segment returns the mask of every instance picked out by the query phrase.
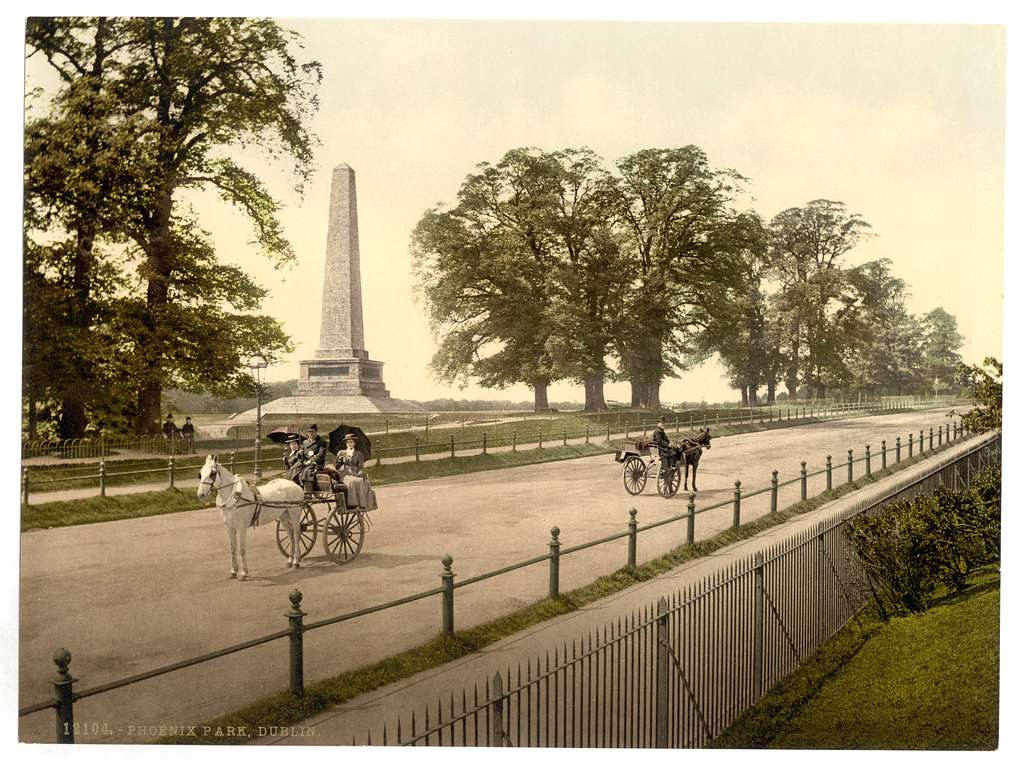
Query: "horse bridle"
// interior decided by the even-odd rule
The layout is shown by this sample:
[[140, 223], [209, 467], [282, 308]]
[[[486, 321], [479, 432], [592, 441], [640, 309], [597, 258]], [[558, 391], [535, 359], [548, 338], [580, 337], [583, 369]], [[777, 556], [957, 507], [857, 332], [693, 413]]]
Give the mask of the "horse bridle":
[[219, 491], [219, 489], [232, 485], [234, 482], [222, 484], [215, 487], [213, 486], [216, 481], [219, 480], [219, 473], [221, 465], [215, 461], [214, 464], [214, 468], [211, 472], [210, 477], [201, 480], [200, 484], [203, 485], [210, 486], [212, 491]]

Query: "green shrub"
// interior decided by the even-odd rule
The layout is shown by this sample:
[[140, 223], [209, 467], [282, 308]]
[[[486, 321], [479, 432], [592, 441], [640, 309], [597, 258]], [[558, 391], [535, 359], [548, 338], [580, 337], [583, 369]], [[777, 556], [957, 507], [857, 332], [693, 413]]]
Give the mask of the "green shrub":
[[998, 468], [991, 468], [976, 477], [970, 489], [957, 491], [941, 488], [931, 495], [922, 495], [913, 500], [890, 503], [874, 515], [864, 514], [848, 521], [846, 531], [858, 558], [864, 567], [870, 590], [884, 615], [923, 612], [927, 607], [929, 596], [940, 584], [953, 591], [961, 591], [966, 585], [968, 576], [986, 563], [998, 560], [1000, 549], [1000, 495], [1001, 477]]

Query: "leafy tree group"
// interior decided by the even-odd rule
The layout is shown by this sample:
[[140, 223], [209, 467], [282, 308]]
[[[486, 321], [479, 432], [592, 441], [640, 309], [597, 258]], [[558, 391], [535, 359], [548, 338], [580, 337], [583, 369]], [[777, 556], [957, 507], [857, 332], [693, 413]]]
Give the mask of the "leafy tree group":
[[184, 195], [210, 190], [240, 211], [252, 226], [253, 244], [279, 267], [295, 259], [278, 217], [279, 205], [258, 176], [244, 166], [243, 151], [257, 150], [273, 160], [288, 160], [299, 192], [311, 172], [315, 139], [306, 125], [316, 109], [321, 67], [295, 59], [296, 37], [271, 20], [232, 18], [56, 18], [29, 18], [26, 43], [30, 56], [43, 56], [61, 80], [56, 94], [30, 94], [45, 112], [27, 120], [25, 138], [25, 340], [24, 375], [30, 432], [35, 432], [42, 407], [60, 437], [82, 436], [88, 427], [153, 432], [159, 427], [162, 389], [171, 386], [235, 395], [252, 386], [240, 360], [257, 352], [271, 359], [291, 348], [279, 322], [257, 312], [266, 291], [239, 269], [221, 261], [201, 218]]
[[440, 344], [432, 366], [446, 382], [474, 378], [490, 388], [522, 383], [534, 388], [536, 409], [547, 408], [547, 387], [558, 379], [583, 384], [587, 411], [605, 409], [604, 381], [630, 381], [633, 407], [660, 407], [660, 383], [716, 353], [745, 404], [760, 402], [759, 387], [767, 386], [767, 402], [774, 401], [778, 383], [784, 383], [791, 397], [803, 390], [818, 398], [837, 390], [877, 395], [928, 392], [936, 380], [952, 388], [961, 342], [954, 318], [940, 307], [920, 318], [908, 313], [906, 285], [893, 275], [887, 258], [851, 266], [847, 256], [870, 235], [870, 224], [837, 201], [820, 199], [781, 212], [766, 224], [756, 213], [733, 208], [746, 180], [735, 171], [714, 168], [700, 148], [646, 149], [620, 159], [610, 171], [590, 149], [513, 149], [495, 164], [483, 163], [465, 179], [454, 207], [438, 205], [424, 213], [411, 238], [417, 286]]

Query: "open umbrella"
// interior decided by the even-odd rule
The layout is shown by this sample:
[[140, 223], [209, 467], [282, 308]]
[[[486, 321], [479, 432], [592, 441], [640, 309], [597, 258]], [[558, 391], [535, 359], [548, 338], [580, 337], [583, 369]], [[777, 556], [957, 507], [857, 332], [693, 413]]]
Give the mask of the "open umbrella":
[[330, 432], [329, 437], [329, 450], [337, 456], [346, 449], [345, 440], [345, 436], [350, 433], [354, 434], [356, 438], [356, 449], [362, 454], [365, 459], [369, 460], [371, 456], [371, 442], [361, 428], [342, 424]]
[[301, 441], [303, 437], [298, 433], [293, 431], [287, 427], [282, 426], [269, 431], [266, 436], [272, 441], [279, 444], [284, 444], [290, 437], [297, 437]]

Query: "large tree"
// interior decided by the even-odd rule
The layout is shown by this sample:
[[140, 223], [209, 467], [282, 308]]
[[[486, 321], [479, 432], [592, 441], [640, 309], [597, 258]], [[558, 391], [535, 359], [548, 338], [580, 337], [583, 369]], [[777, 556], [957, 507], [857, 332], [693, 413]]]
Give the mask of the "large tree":
[[824, 396], [827, 380], [836, 378], [836, 364], [842, 357], [843, 337], [839, 323], [850, 316], [844, 309], [849, 304], [847, 275], [844, 271], [843, 257], [867, 237], [870, 226], [859, 214], [850, 214], [842, 202], [820, 199], [798, 208], [787, 209], [775, 216], [769, 227], [771, 260], [782, 285], [782, 308], [790, 320], [785, 378], [790, 395], [795, 395], [799, 382], [804, 382], [820, 397]]
[[[134, 269], [144, 291], [124, 294], [115, 319], [118, 351], [132, 355], [128, 377], [135, 383], [136, 430], [151, 431], [158, 427], [162, 386], [239, 383], [240, 358], [257, 351], [271, 357], [288, 347], [278, 323], [254, 313], [264, 292], [237, 270], [227, 269], [217, 261], [207, 236], [199, 230], [194, 212], [180, 200], [183, 191], [209, 189], [239, 209], [253, 225], [254, 244], [279, 265], [295, 258], [278, 220], [278, 205], [258, 176], [239, 162], [240, 149], [258, 149], [271, 159], [290, 158], [299, 191], [310, 173], [314, 140], [306, 125], [317, 106], [315, 91], [321, 77], [318, 63], [298, 63], [292, 52], [298, 39], [267, 19], [185, 18], [134, 18], [117, 20], [53, 19], [29, 36], [30, 50], [41, 52], [71, 86], [88, 75], [105, 108], [103, 123], [130, 130], [132, 136], [131, 178], [111, 234], [127, 243], [121, 268]], [[80, 52], [82, 38], [110, 23], [117, 36], [98, 76], [86, 73]], [[93, 161], [72, 158], [63, 171], [94, 173]]]
[[922, 316], [921, 327], [923, 335], [923, 369], [929, 389], [937, 379], [943, 386], [954, 386], [957, 382], [956, 377], [962, 361], [959, 351], [963, 343], [963, 338], [958, 329], [956, 318], [940, 306]]
[[621, 375], [632, 383], [632, 406], [660, 407], [660, 384], [664, 378], [687, 368], [692, 361], [695, 342], [692, 311], [700, 291], [709, 287], [692, 276], [704, 253], [709, 234], [733, 216], [729, 205], [743, 179], [735, 171], [713, 169], [703, 151], [693, 145], [679, 148], [642, 150], [617, 161], [618, 175], [612, 189], [613, 216], [623, 243], [625, 262], [621, 278], [630, 282], [627, 307], [630, 329], [619, 337], [616, 346]]
[[559, 376], [544, 345], [550, 333], [549, 314], [552, 275], [557, 265], [557, 244], [552, 224], [560, 188], [561, 167], [552, 156], [534, 149], [518, 149], [508, 152], [497, 164], [483, 163], [463, 183], [454, 208], [435, 207], [425, 213], [413, 231], [411, 249], [417, 288], [440, 344], [431, 364], [440, 379], [450, 382], [476, 377], [484, 386], [500, 388], [522, 382], [533, 389], [536, 411], [548, 409], [547, 387]]

